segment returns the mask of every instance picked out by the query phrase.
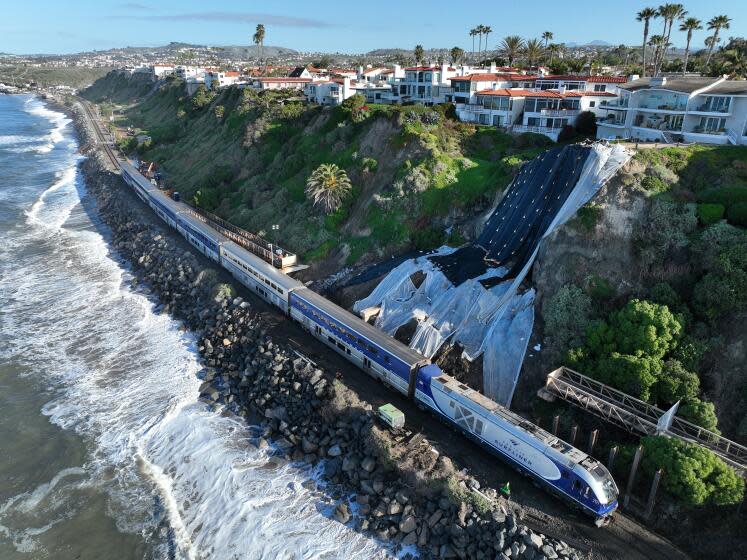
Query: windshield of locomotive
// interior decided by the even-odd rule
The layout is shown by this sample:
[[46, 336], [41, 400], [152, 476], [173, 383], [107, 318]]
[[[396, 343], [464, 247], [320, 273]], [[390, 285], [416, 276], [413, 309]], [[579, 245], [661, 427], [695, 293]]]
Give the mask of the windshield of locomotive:
[[602, 488], [607, 501], [607, 503], [611, 503], [616, 499], [618, 495], [618, 491], [614, 481], [609, 474], [602, 480]]

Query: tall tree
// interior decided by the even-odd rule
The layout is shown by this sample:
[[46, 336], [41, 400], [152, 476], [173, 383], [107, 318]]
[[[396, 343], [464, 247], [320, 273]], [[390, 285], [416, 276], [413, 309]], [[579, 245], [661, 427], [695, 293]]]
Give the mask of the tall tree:
[[522, 52], [525, 46], [524, 40], [519, 35], [512, 35], [504, 38], [498, 46], [498, 50], [508, 59], [508, 65], [513, 67], [513, 62]]
[[[649, 40], [648, 45], [652, 49], [655, 54], [655, 60], [658, 59], [658, 54], [661, 50], [664, 45], [665, 41], [665, 37], [662, 35], [652, 35]], [[658, 73], [658, 67], [655, 61], [654, 74], [655, 77]]]
[[719, 41], [719, 33], [721, 29], [729, 29], [731, 19], [725, 15], [720, 15], [712, 18], [708, 23], [708, 29], [713, 31], [712, 39], [709, 48], [707, 58], [705, 63], [706, 69], [709, 65], [714, 47]]
[[485, 55], [487, 54], [488, 42], [488, 38], [489, 34], [493, 31], [491, 27], [489, 26], [483, 26], [483, 32], [485, 35], [485, 48], [484, 46]]
[[459, 47], [455, 46], [450, 51], [451, 62], [455, 65], [459, 63], [464, 56], [464, 50]]
[[265, 37], [265, 26], [262, 24], [257, 24], [255, 32], [253, 36], [253, 40], [254, 44], [258, 46], [259, 50], [259, 64], [261, 67], [263, 50], [263, 45]]
[[678, 30], [687, 32], [687, 36], [683, 70], [684, 75], [687, 71], [687, 66], [692, 36], [694, 31], [703, 29], [701, 21], [693, 17], [689, 17], [682, 22]]
[[424, 59], [424, 49], [422, 45], [418, 44], [415, 48], [414, 50], [414, 54], [416, 61], [418, 65], [421, 65]]
[[553, 39], [554, 35], [551, 31], [544, 31], [541, 36], [545, 43], [544, 46], [547, 50], [549, 41]]
[[474, 28], [470, 30], [469, 34], [472, 38], [472, 49], [471, 58], [474, 62], [475, 46], [475, 37], [477, 34], [477, 28]]
[[481, 57], [482, 49], [482, 39], [484, 32], [484, 30], [485, 26], [481, 24], [479, 25], [478, 25], [476, 29], [478, 34], [478, 62]]
[[328, 214], [339, 208], [343, 201], [348, 195], [353, 187], [345, 171], [334, 164], [322, 164], [314, 170], [307, 180], [305, 190], [308, 197], [312, 200], [312, 204], [321, 208], [324, 212]]
[[650, 8], [645, 8], [637, 13], [636, 20], [640, 22], [644, 22], [642, 63], [643, 70], [642, 71], [642, 77], [645, 77], [646, 71], [646, 49], [648, 42], [650, 20], [657, 17], [657, 10], [654, 8], [648, 7]]
[[561, 49], [560, 45], [555, 43], [551, 43], [547, 48], [547, 50], [550, 54], [549, 66], [552, 66], [554, 58], [555, 55], [559, 53]]
[[671, 34], [674, 22], [683, 18], [687, 13], [682, 4], [670, 3], [659, 7], [659, 16], [664, 19], [664, 40], [655, 70], [657, 75], [663, 65], [666, 53], [670, 45]]
[[524, 49], [524, 54], [527, 59], [528, 65], [530, 67], [534, 66], [541, 58], [544, 51], [541, 40], [539, 39], [531, 39], [526, 42]]

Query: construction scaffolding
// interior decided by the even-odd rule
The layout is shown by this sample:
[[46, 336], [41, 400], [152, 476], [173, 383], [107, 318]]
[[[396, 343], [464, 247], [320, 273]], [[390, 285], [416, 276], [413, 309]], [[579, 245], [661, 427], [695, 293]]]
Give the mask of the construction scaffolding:
[[659, 427], [659, 420], [668, 412], [565, 367], [561, 367], [548, 374], [545, 386], [538, 393], [541, 398], [551, 401], [558, 397], [630, 432], [636, 432], [646, 435], [664, 434], [705, 447], [720, 457], [743, 475], [747, 477], [747, 448], [706, 429], [674, 416], [669, 427], [663, 433]]

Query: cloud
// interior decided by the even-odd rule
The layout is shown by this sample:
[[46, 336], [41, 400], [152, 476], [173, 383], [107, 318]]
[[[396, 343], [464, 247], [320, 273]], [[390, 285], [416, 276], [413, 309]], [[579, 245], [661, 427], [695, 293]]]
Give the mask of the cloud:
[[326, 28], [334, 26], [331, 23], [307, 18], [257, 13], [210, 11], [200, 12], [175, 14], [155, 15], [150, 14], [115, 16], [121, 18], [154, 21], [171, 21], [175, 22], [186, 21], [197, 21], [248, 24], [263, 23], [261, 24], [286, 27]]

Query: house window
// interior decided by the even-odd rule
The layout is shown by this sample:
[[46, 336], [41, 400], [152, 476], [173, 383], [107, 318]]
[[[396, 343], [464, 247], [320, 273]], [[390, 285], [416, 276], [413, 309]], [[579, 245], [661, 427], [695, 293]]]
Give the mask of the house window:
[[595, 107], [596, 105], [596, 101], [590, 101], [589, 106], [591, 108]]
[[606, 84], [595, 84], [594, 87], [594, 91], [597, 92], [605, 92], [606, 90]]

